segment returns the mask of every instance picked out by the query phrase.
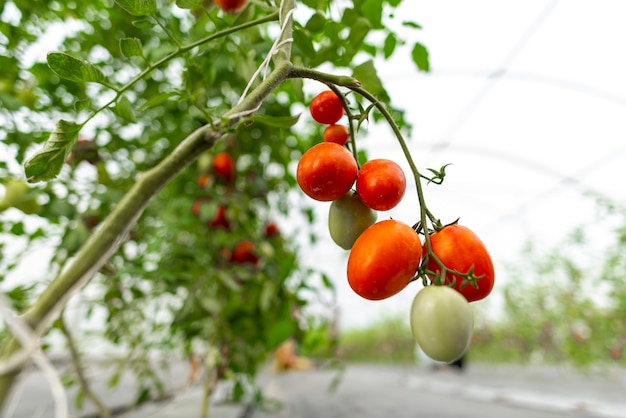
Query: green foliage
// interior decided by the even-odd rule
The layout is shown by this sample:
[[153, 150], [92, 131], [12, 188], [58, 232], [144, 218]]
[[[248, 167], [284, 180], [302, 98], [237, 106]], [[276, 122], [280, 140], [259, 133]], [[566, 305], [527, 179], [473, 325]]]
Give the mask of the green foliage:
[[407, 319], [403, 317], [389, 317], [383, 318], [364, 328], [350, 329], [343, 331], [340, 335], [338, 353], [345, 361], [353, 362], [409, 363], [414, 362], [415, 344]]
[[[582, 367], [592, 364], [612, 362], [624, 364], [624, 351], [626, 347], [626, 289], [623, 278], [626, 274], [623, 252], [626, 241], [623, 225], [626, 225], [626, 208], [617, 206], [609, 202], [598, 200], [597, 222], [591, 226], [587, 224], [575, 230], [559, 246], [546, 250], [529, 243], [524, 255], [526, 262], [523, 266], [511, 266], [509, 282], [504, 289], [505, 300], [504, 317], [500, 320], [489, 318], [488, 313], [480, 317], [486, 320], [476, 333], [474, 348], [470, 351], [472, 358], [483, 361], [544, 362], [565, 362]], [[596, 253], [590, 250], [593, 246], [598, 247], [603, 248]]]

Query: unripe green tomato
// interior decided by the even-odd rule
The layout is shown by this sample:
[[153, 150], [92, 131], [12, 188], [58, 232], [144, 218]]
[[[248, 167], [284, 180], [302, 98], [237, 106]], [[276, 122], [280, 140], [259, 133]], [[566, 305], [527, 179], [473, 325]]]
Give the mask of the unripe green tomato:
[[17, 179], [9, 179], [4, 185], [5, 189], [5, 193], [2, 202], [3, 206], [10, 207], [14, 207], [20, 204], [24, 199], [26, 194], [29, 190], [29, 187], [27, 183], [21, 180]]
[[417, 293], [412, 304], [410, 316], [411, 329], [416, 341], [425, 354], [434, 360], [450, 363], [457, 360], [465, 354], [469, 347], [473, 331], [473, 315], [468, 302], [458, 291], [446, 286], [427, 286]]
[[367, 228], [375, 223], [377, 218], [377, 213], [362, 203], [357, 194], [353, 191], [349, 191], [347, 194], [332, 202], [329, 212], [328, 224], [331, 237], [335, 243], [345, 250], [350, 250], [356, 240]]

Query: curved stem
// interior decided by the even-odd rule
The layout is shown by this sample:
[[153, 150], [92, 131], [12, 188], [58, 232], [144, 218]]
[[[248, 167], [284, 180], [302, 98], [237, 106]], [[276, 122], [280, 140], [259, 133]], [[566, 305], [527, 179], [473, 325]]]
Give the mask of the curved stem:
[[99, 412], [101, 418], [111, 418], [111, 413], [107, 407], [91, 388], [89, 381], [84, 372], [80, 354], [75, 342], [74, 338], [67, 327], [62, 313], [58, 322], [60, 330], [66, 338], [70, 355], [75, 371], [80, 389], [89, 400], [95, 405]]

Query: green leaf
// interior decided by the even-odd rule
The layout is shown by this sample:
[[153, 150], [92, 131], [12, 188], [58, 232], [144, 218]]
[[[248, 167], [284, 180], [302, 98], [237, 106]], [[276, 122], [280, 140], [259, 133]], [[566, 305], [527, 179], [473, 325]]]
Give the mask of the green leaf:
[[379, 77], [378, 76], [372, 60], [369, 60], [354, 68], [353, 73], [353, 77], [360, 81], [365, 89], [367, 90], [383, 102], [389, 102], [389, 97]]
[[153, 20], [146, 18], [142, 19], [136, 20], [132, 22], [132, 25], [140, 29], [147, 29], [152, 27], [156, 24]]
[[350, 33], [348, 37], [348, 42], [350, 49], [356, 51], [360, 46], [371, 29], [372, 27], [371, 23], [367, 19], [360, 17], [355, 21], [350, 30]]
[[25, 173], [29, 182], [47, 181], [56, 177], [65, 163], [65, 160], [77, 138], [81, 126], [69, 121], [59, 120], [41, 150], [40, 150], [25, 163]]
[[154, 95], [145, 103], [137, 110], [142, 111], [157, 106], [165, 102], [172, 97], [180, 96], [180, 92], [168, 92]]
[[123, 55], [128, 58], [135, 56], [143, 56], [142, 43], [140, 39], [136, 38], [120, 38], [120, 49]]
[[429, 72], [430, 68], [429, 67], [429, 56], [428, 51], [425, 46], [419, 43], [415, 43], [414, 47], [412, 51], [412, 58], [414, 62], [417, 66], [420, 71]]
[[273, 116], [261, 114], [254, 114], [246, 120], [263, 124], [270, 127], [279, 128], [289, 128], [297, 123], [299, 119], [300, 115], [292, 116]]
[[176, 0], [176, 5], [180, 8], [185, 9], [189, 9], [195, 6], [199, 6], [202, 2], [202, 0]]
[[417, 22], [407, 21], [403, 21], [402, 24], [404, 26], [416, 29], [422, 29], [422, 26], [416, 23]]
[[99, 68], [92, 64], [86, 61], [78, 59], [68, 54], [57, 52], [52, 52], [47, 54], [47, 62], [50, 68], [60, 77], [71, 81], [84, 82], [94, 82], [101, 83], [105, 81], [105, 77]]
[[326, 23], [326, 19], [324, 15], [320, 13], [315, 13], [309, 20], [306, 24], [305, 28], [312, 33], [321, 33], [323, 30]]
[[127, 121], [133, 123], [137, 122], [137, 120], [133, 106], [129, 100], [129, 99], [124, 96], [119, 99], [115, 107], [112, 108], [115, 114], [116, 114]]
[[267, 349], [272, 350], [279, 346], [283, 342], [289, 338], [293, 333], [295, 328], [293, 322], [288, 319], [284, 319], [275, 323], [270, 329], [269, 334], [267, 340]]
[[397, 44], [397, 39], [394, 33], [389, 33], [384, 42], [383, 50], [385, 59], [388, 59], [394, 52], [396, 48]]
[[156, 0], [114, 0], [117, 4], [129, 13], [134, 16], [154, 15], [156, 12]]
[[378, 29], [382, 28], [382, 24], [383, 2], [379, 0], [365, 0], [360, 8], [360, 15], [364, 18], [370, 23], [371, 27]]

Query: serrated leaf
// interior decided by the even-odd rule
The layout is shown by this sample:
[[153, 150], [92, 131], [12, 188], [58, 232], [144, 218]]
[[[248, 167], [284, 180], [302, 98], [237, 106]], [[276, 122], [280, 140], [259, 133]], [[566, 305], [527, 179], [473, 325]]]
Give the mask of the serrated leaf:
[[199, 6], [202, 2], [202, 0], [176, 0], [176, 5], [180, 8], [185, 9], [189, 9], [195, 6]]
[[106, 80], [101, 70], [94, 65], [86, 61], [74, 57], [68, 54], [57, 52], [52, 52], [47, 54], [47, 62], [52, 71], [56, 73], [60, 77], [71, 81], [84, 82], [94, 82], [101, 83]]
[[272, 116], [260, 114], [255, 114], [251, 116], [246, 120], [263, 124], [270, 127], [281, 128], [289, 128], [297, 123], [299, 119], [300, 115], [292, 116]]
[[114, 113], [121, 117], [129, 122], [133, 123], [137, 122], [137, 121], [132, 103], [127, 98], [123, 96], [117, 103], [113, 109]]
[[25, 174], [29, 182], [47, 181], [56, 177], [59, 173], [65, 162], [66, 158], [77, 139], [80, 126], [71, 121], [59, 120], [48, 138], [41, 149], [25, 163]]
[[353, 77], [360, 81], [365, 89], [367, 90], [383, 102], [389, 102], [389, 97], [380, 79], [377, 74], [373, 61], [369, 60], [354, 68], [353, 73]]
[[123, 55], [128, 58], [135, 56], [143, 56], [142, 43], [140, 39], [136, 38], [120, 38], [120, 49]]
[[156, 13], [156, 0], [115, 0], [115, 4], [116, 3], [125, 10], [132, 15], [137, 16], [143, 16], [152, 15]]
[[412, 58], [418, 69], [425, 72], [429, 72], [430, 69], [429, 64], [429, 56], [428, 51], [425, 46], [419, 43], [415, 43], [412, 52]]

